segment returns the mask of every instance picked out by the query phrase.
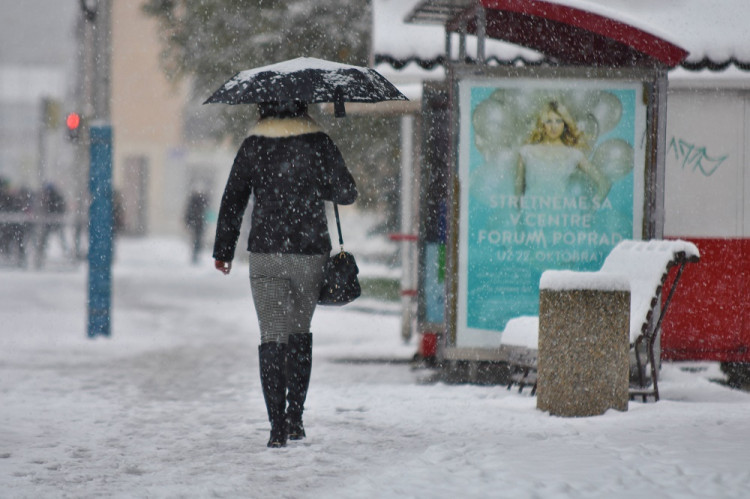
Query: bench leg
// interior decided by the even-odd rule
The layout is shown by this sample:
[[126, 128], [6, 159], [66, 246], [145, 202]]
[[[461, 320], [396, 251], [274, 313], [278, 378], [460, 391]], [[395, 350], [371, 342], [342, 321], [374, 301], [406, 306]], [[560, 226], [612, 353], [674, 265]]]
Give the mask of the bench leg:
[[672, 284], [658, 319], [651, 335], [648, 336], [647, 342], [649, 357], [649, 361], [651, 364], [651, 370], [653, 382], [653, 393], [656, 401], [659, 401], [659, 397], [657, 375], [658, 368], [655, 359], [654, 347], [660, 331], [661, 325], [670, 304], [687, 262], [683, 260], [680, 264], [674, 280]]
[[648, 339], [648, 345], [649, 361], [651, 364], [651, 372], [653, 387], [653, 391], [655, 402], [659, 401], [658, 381], [657, 378], [658, 372], [658, 368], [655, 359], [654, 347], [656, 335], [654, 335]]
[[646, 388], [645, 371], [645, 367], [641, 358], [640, 352], [640, 348], [644, 341], [646, 342], [647, 358], [650, 364], [653, 387], [653, 393], [657, 402], [659, 398], [658, 393], [658, 383], [656, 378], [657, 372], [655, 361], [654, 346], [653, 336], [640, 335], [636, 340], [634, 344], [635, 353], [638, 372], [639, 392], [631, 396], [631, 401], [635, 395], [640, 394], [644, 403], [648, 401], [649, 392], [641, 392]]
[[636, 340], [634, 344], [636, 363], [638, 371], [638, 379], [640, 388], [645, 388], [645, 376], [643, 362], [642, 364], [640, 353], [640, 347], [644, 339], [644, 336], [639, 336]]

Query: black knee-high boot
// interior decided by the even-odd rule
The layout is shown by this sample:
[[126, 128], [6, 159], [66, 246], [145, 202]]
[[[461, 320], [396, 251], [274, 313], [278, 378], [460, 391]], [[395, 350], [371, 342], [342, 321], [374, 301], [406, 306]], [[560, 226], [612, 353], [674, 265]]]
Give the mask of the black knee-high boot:
[[260, 344], [258, 349], [259, 353], [260, 374], [264, 397], [271, 426], [270, 438], [267, 447], [282, 447], [286, 445], [287, 437], [286, 420], [285, 422], [286, 362], [287, 346], [283, 344], [274, 342]]
[[312, 359], [312, 333], [297, 333], [289, 335], [287, 350], [287, 398], [288, 404], [286, 417], [288, 426], [288, 436], [290, 440], [299, 440], [306, 437], [302, 420], [302, 416], [310, 379]]

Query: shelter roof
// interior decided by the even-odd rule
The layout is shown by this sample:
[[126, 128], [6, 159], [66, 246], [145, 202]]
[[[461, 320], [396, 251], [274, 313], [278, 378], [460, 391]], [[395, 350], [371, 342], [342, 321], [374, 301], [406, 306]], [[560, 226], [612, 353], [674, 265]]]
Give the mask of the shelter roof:
[[[396, 67], [414, 62], [427, 69], [443, 62], [445, 51], [445, 30], [456, 31], [462, 17], [480, 1], [487, 11], [487, 35], [514, 43], [501, 44], [488, 40], [485, 54], [488, 60], [503, 64], [538, 64], [546, 61], [604, 65], [612, 62], [605, 58], [601, 60], [592, 59], [590, 52], [613, 53], [625, 65], [638, 53], [644, 54], [642, 64], [654, 59], [669, 67], [677, 65], [689, 70], [710, 69], [716, 71], [732, 66], [750, 71], [750, 35], [739, 20], [750, 17], [750, 3], [745, 0], [723, 0], [719, 3], [702, 0], [607, 0], [374, 0], [373, 54], [376, 63], [386, 62]], [[474, 16], [469, 12], [469, 31], [475, 31]], [[538, 37], [540, 30], [555, 36]], [[472, 56], [473, 45], [469, 45], [468, 52]]]

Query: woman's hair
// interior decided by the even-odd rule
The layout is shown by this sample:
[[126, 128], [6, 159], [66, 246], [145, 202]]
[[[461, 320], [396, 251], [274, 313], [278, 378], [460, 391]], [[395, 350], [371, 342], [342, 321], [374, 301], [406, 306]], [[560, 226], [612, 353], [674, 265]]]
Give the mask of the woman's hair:
[[294, 100], [292, 101], [287, 101], [265, 102], [258, 104], [258, 110], [261, 118], [275, 117], [278, 118], [290, 118], [304, 116], [307, 112], [307, 102]]
[[544, 122], [549, 112], [553, 112], [557, 114], [562, 118], [564, 125], [564, 129], [561, 138], [562, 143], [570, 147], [584, 148], [587, 147], [583, 132], [579, 131], [575, 121], [565, 106], [558, 102], [553, 100], [546, 103], [539, 114], [537, 120], [536, 127], [532, 132], [528, 140], [528, 144], [536, 144], [544, 142], [545, 134]]

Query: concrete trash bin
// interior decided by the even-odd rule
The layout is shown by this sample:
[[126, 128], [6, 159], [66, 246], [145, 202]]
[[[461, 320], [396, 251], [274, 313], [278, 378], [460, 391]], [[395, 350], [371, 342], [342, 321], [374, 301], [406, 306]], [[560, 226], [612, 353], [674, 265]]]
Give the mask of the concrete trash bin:
[[556, 416], [577, 417], [600, 415], [610, 409], [627, 411], [629, 396], [629, 343], [630, 291], [628, 279], [623, 275], [597, 272], [545, 271], [540, 282], [539, 343], [538, 355], [537, 408]]

